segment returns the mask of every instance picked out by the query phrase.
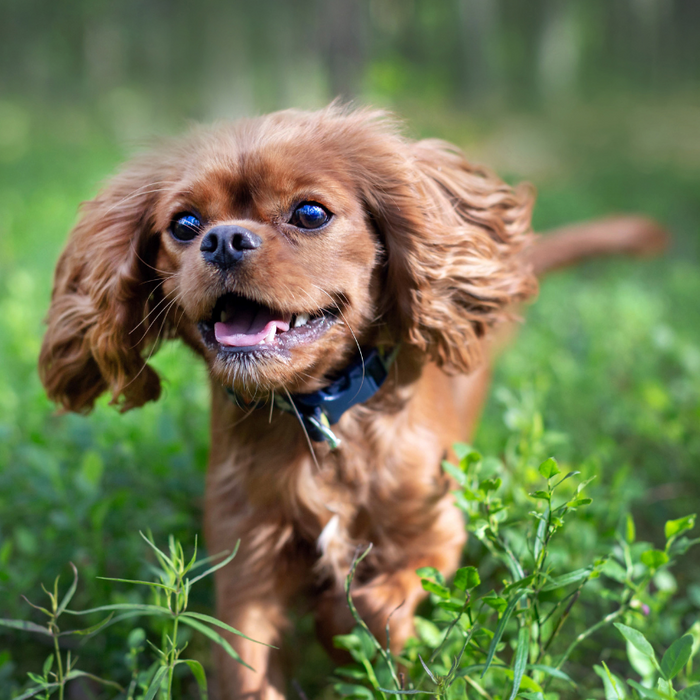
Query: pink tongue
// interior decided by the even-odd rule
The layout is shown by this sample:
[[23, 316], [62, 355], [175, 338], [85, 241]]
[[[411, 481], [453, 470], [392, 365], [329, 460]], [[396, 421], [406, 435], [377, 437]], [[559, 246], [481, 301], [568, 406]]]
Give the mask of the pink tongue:
[[262, 307], [254, 308], [244, 307], [232, 310], [232, 318], [225, 322], [216, 322], [214, 328], [216, 340], [223, 346], [240, 347], [250, 346], [267, 343], [273, 338], [278, 329], [282, 332], [289, 330], [291, 315], [275, 318], [270, 310]]

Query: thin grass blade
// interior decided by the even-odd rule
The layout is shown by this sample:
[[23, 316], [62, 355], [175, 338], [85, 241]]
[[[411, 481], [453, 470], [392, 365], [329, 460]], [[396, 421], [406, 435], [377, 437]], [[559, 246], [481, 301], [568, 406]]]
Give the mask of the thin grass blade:
[[36, 687], [27, 691], [21, 695], [13, 699], [16, 700], [26, 700], [37, 695], [42, 692], [49, 690], [57, 689], [60, 685], [57, 683], [52, 683], [40, 687]]
[[56, 617], [60, 616], [63, 613], [70, 601], [73, 597], [77, 588], [78, 580], [78, 571], [76, 566], [70, 561], [70, 565], [73, 571], [74, 578], [72, 583], [62, 600], [57, 609], [56, 613]]
[[27, 631], [36, 632], [49, 636], [53, 636], [51, 632], [46, 628], [29, 621], [6, 619], [0, 619], [0, 626]]
[[529, 628], [523, 625], [519, 631], [513, 669], [513, 688], [509, 700], [514, 700], [518, 694], [527, 664], [530, 638], [530, 632]]
[[109, 616], [100, 622], [90, 627], [79, 630], [69, 630], [58, 634], [59, 637], [73, 635], [88, 636], [94, 634], [107, 626], [115, 615], [112, 612]]
[[144, 700], [153, 700], [153, 699], [161, 688], [163, 679], [169, 670], [167, 666], [162, 666], [155, 675], [144, 696]]
[[240, 546], [240, 538], [236, 544], [232, 553], [224, 560], [218, 564], [211, 567], [206, 571], [194, 578], [189, 581], [191, 585], [195, 583], [205, 577], [209, 575], [222, 568], [232, 561], [236, 555]]
[[72, 670], [65, 677], [66, 680], [71, 680], [80, 677], [84, 677], [106, 686], [113, 687], [123, 693], [124, 688], [115, 682], [107, 680], [95, 675], [85, 672], [77, 670]]
[[175, 573], [178, 573], [174, 563], [165, 553], [160, 550], [150, 538], [143, 534], [140, 530], [139, 533], [142, 538], [153, 550], [164, 569], [168, 568]]
[[188, 617], [180, 616], [180, 621], [185, 624], [200, 632], [219, 645], [236, 661], [252, 671], [255, 671], [250, 665], [243, 661], [239, 654], [233, 648], [226, 639], [225, 639], [215, 631], [203, 624], [195, 620]]
[[495, 654], [496, 648], [500, 642], [506, 626], [514, 609], [521, 599], [525, 596], [524, 592], [511, 599], [507, 606], [499, 623], [495, 634], [489, 647], [484, 667], [480, 678], [483, 678], [491, 663]]
[[278, 647], [250, 638], [238, 630], [215, 618], [204, 614], [192, 612], [185, 612], [180, 615], [180, 619], [185, 618], [193, 618], [221, 628], [231, 633], [246, 639], [249, 641], [253, 642], [276, 649]]
[[99, 577], [98, 575], [97, 579], [102, 580], [114, 582], [121, 582], [139, 585], [153, 586], [157, 587], [162, 588], [172, 593], [176, 593], [176, 589], [174, 587], [159, 583], [150, 581], [132, 580], [128, 579], [105, 577]]

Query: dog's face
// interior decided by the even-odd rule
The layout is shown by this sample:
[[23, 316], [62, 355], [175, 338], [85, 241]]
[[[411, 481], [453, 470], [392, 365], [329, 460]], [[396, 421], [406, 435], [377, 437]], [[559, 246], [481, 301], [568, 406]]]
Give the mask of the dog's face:
[[144, 359], [162, 339], [178, 335], [204, 357], [215, 379], [249, 397], [280, 389], [301, 393], [319, 388], [364, 345], [404, 343], [448, 369], [468, 372], [478, 353], [479, 337], [506, 313], [507, 306], [533, 293], [535, 281], [516, 256], [528, 236], [532, 198], [528, 188], [512, 189], [490, 174], [471, 167], [458, 152], [439, 142], [412, 142], [397, 135], [395, 127], [379, 112], [346, 112], [332, 107], [316, 113], [283, 112], [236, 124], [198, 131], [130, 163], [85, 210], [58, 265], [40, 369], [50, 395], [71, 410], [86, 410], [106, 388], [128, 408], [159, 396], [159, 379]]
[[279, 127], [253, 131], [221, 131], [194, 145], [179, 169], [182, 173], [157, 200], [154, 224], [160, 238], [154, 265], [162, 279], [162, 298], [173, 302], [169, 316], [190, 344], [203, 354], [215, 379], [242, 392], [257, 395], [273, 389], [308, 391], [339, 364], [347, 361], [358, 345], [367, 343], [371, 334], [380, 294], [381, 242], [358, 195], [347, 155], [325, 134], [297, 128], [293, 133], [276, 134]]

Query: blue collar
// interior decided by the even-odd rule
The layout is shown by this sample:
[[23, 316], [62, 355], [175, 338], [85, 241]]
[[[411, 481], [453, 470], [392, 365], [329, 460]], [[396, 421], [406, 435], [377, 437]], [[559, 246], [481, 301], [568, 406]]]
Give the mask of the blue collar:
[[[333, 450], [340, 445], [340, 440], [333, 432], [330, 427], [338, 422], [343, 414], [352, 407], [365, 402], [377, 393], [388, 375], [389, 368], [395, 359], [399, 349], [398, 345], [389, 353], [376, 348], [359, 357], [346, 368], [339, 378], [323, 389], [307, 394], [297, 394], [281, 396], [275, 391], [274, 398], [274, 405], [281, 410], [296, 416], [311, 439], [317, 442], [327, 442]], [[231, 388], [225, 387], [227, 394], [237, 405], [247, 408], [262, 408], [262, 403], [248, 404]]]

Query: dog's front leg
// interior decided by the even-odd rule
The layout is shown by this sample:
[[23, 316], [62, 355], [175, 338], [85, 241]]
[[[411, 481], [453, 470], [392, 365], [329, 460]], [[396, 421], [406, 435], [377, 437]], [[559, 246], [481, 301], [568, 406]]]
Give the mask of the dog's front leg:
[[235, 660], [221, 646], [216, 649], [216, 669], [220, 700], [277, 700], [284, 697], [279, 651], [266, 645], [278, 646], [282, 630], [286, 621], [286, 611], [289, 599], [296, 589], [295, 577], [289, 575], [289, 564], [285, 555], [285, 547], [273, 547], [273, 542], [279, 545], [287, 533], [278, 525], [237, 521], [234, 526], [222, 527], [227, 520], [221, 519], [208, 527], [208, 546], [211, 551], [223, 551], [232, 547], [240, 532], [241, 546], [235, 560], [216, 573], [217, 618], [253, 640], [227, 633], [223, 634], [249, 668]]

